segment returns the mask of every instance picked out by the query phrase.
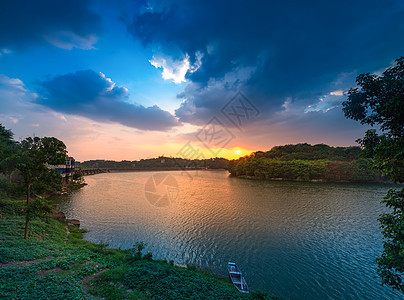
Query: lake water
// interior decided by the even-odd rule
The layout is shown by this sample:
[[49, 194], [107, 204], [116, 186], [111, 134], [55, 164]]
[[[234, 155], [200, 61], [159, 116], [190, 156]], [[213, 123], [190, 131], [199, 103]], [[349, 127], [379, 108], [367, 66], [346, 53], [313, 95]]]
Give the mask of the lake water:
[[377, 277], [375, 258], [382, 252], [382, 239], [377, 218], [386, 209], [380, 202], [390, 186], [363, 184], [279, 182], [254, 181], [228, 177], [228, 173], [224, 171], [174, 171], [162, 173], [152, 172], [107, 173], [85, 177], [88, 186], [58, 199], [59, 209], [66, 213], [67, 217], [81, 220], [81, 227], [91, 231], [85, 235], [87, 240], [99, 243], [107, 243], [112, 247], [130, 248], [138, 241], [146, 242], [146, 251], [151, 251], [154, 258], [173, 260], [178, 265], [193, 264], [208, 268], [217, 274], [226, 275], [227, 261], [234, 261], [240, 266], [251, 288], [263, 290], [282, 299], [401, 299], [400, 294], [394, 292], [388, 287], [381, 286]]

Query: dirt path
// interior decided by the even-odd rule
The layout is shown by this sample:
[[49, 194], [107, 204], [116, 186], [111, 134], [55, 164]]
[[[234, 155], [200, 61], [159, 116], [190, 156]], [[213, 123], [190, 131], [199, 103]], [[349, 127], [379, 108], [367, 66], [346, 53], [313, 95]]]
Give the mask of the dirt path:
[[64, 242], [66, 244], [68, 240], [68, 235], [69, 237], [70, 232], [67, 225], [65, 226], [66, 230], [66, 236]]

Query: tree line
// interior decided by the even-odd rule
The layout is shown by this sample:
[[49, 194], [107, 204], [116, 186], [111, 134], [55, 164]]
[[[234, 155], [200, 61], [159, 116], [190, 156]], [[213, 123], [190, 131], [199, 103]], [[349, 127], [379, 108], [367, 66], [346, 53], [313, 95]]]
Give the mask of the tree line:
[[160, 156], [161, 157], [153, 158], [143, 159], [131, 161], [125, 160], [121, 161], [105, 160], [92, 160], [81, 162], [76, 162], [76, 167], [81, 168], [106, 168], [129, 169], [154, 169], [152, 170], [164, 169], [227, 169], [229, 160], [222, 158], [198, 159], [191, 159], [179, 158]]
[[361, 150], [360, 147], [332, 147], [324, 144], [312, 145], [305, 143], [293, 145], [277, 146], [266, 152], [260, 151], [255, 152], [248, 156], [229, 162], [229, 172], [234, 176], [243, 176], [254, 177], [258, 179], [278, 179], [302, 181], [311, 181], [315, 180], [330, 181], [342, 181], [359, 182], [380, 181], [383, 179], [379, 172], [370, 168], [369, 165], [370, 159], [360, 157]]

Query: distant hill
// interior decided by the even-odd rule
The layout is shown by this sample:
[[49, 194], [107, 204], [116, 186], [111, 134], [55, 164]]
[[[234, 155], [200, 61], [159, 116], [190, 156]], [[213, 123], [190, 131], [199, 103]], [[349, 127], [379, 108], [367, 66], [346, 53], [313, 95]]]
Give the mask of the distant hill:
[[257, 151], [248, 156], [230, 162], [228, 169], [232, 176], [271, 180], [317, 181], [333, 181], [356, 182], [374, 182], [385, 181], [379, 173], [369, 168], [369, 160], [360, 157], [361, 149], [358, 147], [333, 147], [323, 144], [312, 145], [304, 143], [293, 145], [277, 146], [268, 151]]
[[176, 169], [227, 169], [229, 160], [222, 158], [215, 158], [199, 160], [192, 160], [180, 158], [176, 158], [160, 156], [159, 158], [142, 159], [138, 161], [128, 161], [96, 160], [92, 160], [81, 162], [76, 163], [76, 168], [99, 168], [122, 169], [137, 169], [141, 170], [154, 169], [165, 169], [163, 170], [171, 169], [175, 170]]
[[271, 150], [265, 152], [261, 151], [254, 152], [252, 155], [256, 157], [264, 157], [274, 159], [284, 160], [288, 161], [293, 160], [317, 160], [324, 159], [336, 161], [348, 161], [358, 159], [361, 151], [360, 147], [355, 146], [347, 147], [332, 147], [324, 144], [320, 144], [312, 145], [305, 143], [302, 143], [294, 145], [274, 146]]

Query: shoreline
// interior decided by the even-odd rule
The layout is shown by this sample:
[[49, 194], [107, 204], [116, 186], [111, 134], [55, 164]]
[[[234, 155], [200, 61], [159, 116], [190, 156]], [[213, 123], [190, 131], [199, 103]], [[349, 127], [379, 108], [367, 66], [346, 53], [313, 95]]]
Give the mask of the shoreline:
[[182, 297], [200, 299], [276, 299], [260, 291], [254, 291], [249, 294], [242, 294], [238, 292], [229, 279], [219, 277], [209, 271], [192, 265], [185, 267], [175, 266], [172, 261], [160, 260], [154, 260], [151, 253], [144, 254], [136, 243], [132, 249], [125, 250], [110, 248], [106, 245], [93, 243], [85, 240], [83, 234], [87, 231], [69, 223], [49, 217], [31, 219], [29, 239], [23, 240], [23, 232], [24, 216], [5, 212], [2, 205], [2, 215], [0, 219], [0, 282], [0, 298], [18, 298], [27, 299], [31, 298], [52, 299], [70, 298], [91, 299], [97, 298], [110, 299], [177, 299]]
[[[184, 171], [182, 172], [191, 171], [229, 171], [225, 169], [212, 169], [188, 168], [184, 169], [178, 168], [175, 169], [171, 168], [162, 168], [142, 169], [126, 169], [100, 168], [91, 168], [89, 169], [76, 169], [75, 172], [80, 172], [81, 170], [88, 171], [86, 170], [96, 171], [100, 171], [100, 173], [111, 173], [132, 172], [146, 172], [151, 171], [149, 172], [164, 171]], [[88, 175], [83, 175], [86, 176]]]
[[269, 182], [274, 181], [296, 182], [318, 183], [343, 183], [364, 184], [373, 184], [394, 185], [402, 185], [404, 184], [395, 183], [388, 181], [359, 181], [337, 180], [316, 179], [306, 180], [305, 180], [281, 178], [270, 178], [268, 179], [260, 178], [256, 176], [241, 175], [239, 176], [230, 174], [230, 177], [234, 178], [250, 180], [267, 181]]
[[[30, 223], [29, 240], [23, 240], [24, 206], [24, 199], [0, 199], [0, 246], [0, 271], [4, 276], [0, 276], [0, 297], [15, 298], [25, 297], [42, 298], [72, 298], [92, 299], [97, 296], [106, 299], [178, 299], [185, 295], [189, 298], [220, 299], [278, 299], [259, 290], [253, 291], [249, 294], [242, 294], [238, 292], [229, 279], [214, 274], [208, 269], [202, 269], [197, 266], [177, 266], [171, 261], [153, 259], [151, 252], [143, 254], [137, 243], [132, 249], [124, 250], [108, 247], [108, 245], [95, 243], [85, 240], [84, 235], [87, 230], [79, 227], [81, 221], [67, 218], [63, 212], [58, 212], [56, 208], [52, 214], [39, 218], [33, 218]], [[85, 185], [75, 185], [68, 193]], [[194, 286], [209, 287], [195, 291]], [[51, 200], [52, 196], [59, 193], [53, 193], [46, 198]]]

